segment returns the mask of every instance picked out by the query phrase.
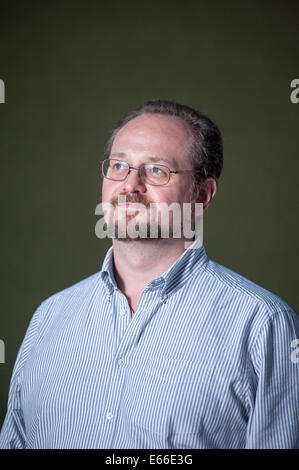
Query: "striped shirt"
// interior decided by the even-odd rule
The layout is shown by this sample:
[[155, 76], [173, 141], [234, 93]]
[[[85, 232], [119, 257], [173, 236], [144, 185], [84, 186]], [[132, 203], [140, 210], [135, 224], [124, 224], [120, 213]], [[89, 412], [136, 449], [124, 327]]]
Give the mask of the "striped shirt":
[[140, 448], [179, 449], [214, 448], [299, 448], [299, 360], [291, 346], [299, 336], [299, 318], [283, 300], [239, 275], [208, 259], [204, 247], [195, 241], [166, 272], [149, 283], [142, 293], [136, 310], [132, 318], [127, 300], [115, 282], [112, 246], [107, 253], [101, 271], [45, 300], [37, 309], [31, 321], [17, 357], [11, 381], [7, 413], [0, 436], [0, 448], [98, 448], [111, 449]]

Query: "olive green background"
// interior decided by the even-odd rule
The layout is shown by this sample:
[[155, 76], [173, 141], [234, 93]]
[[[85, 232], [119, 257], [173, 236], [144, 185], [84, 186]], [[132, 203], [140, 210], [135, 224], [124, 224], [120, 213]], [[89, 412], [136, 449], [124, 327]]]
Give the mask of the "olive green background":
[[298, 234], [298, 142], [299, 106], [290, 102], [290, 82], [299, 75], [298, 1], [194, 1], [126, 2], [114, 1], [109, 5], [100, 1], [0, 0], [0, 77], [6, 84], [6, 103], [0, 105], [1, 202], [1, 304], [0, 337], [5, 343], [6, 364], [0, 364], [0, 424], [5, 415], [9, 382], [16, 355], [32, 315], [37, 307], [45, 298], [99, 270], [110, 241], [96, 239], [94, 228], [99, 217], [93, 213], [100, 198], [99, 166], [105, 142], [115, 122], [125, 113], [146, 100], [154, 98], [173, 99], [201, 110], [215, 120], [223, 134], [225, 160], [223, 174], [215, 200], [204, 218], [204, 241], [208, 256], [281, 296], [297, 311], [299, 306], [297, 238]]

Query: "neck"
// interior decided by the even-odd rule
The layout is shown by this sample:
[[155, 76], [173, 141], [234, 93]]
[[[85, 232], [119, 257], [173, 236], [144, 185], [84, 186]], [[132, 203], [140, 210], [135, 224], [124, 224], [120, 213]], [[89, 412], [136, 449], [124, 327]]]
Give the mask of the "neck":
[[150, 240], [126, 241], [113, 239], [113, 250], [115, 273], [115, 279], [120, 290], [125, 294], [132, 309], [135, 310], [140, 296], [142, 292], [150, 281], [157, 278], [177, 260], [185, 250], [185, 239], [166, 239]]

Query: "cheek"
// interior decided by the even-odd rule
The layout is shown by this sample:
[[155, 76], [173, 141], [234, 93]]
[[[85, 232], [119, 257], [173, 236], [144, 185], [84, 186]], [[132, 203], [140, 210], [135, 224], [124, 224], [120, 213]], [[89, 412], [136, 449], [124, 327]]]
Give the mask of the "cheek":
[[102, 184], [102, 200], [103, 202], [108, 201], [110, 200], [114, 190], [113, 185], [110, 181], [104, 180]]
[[191, 188], [187, 185], [182, 185], [182, 186], [174, 188], [173, 189], [173, 190], [168, 193], [166, 201], [167, 202], [171, 204], [173, 202], [177, 202], [181, 204], [182, 203], [191, 201], [190, 200], [189, 193]]
[[191, 181], [187, 180], [182, 186], [180, 190], [180, 198], [181, 202], [190, 202], [191, 194], [190, 195], [191, 185]]

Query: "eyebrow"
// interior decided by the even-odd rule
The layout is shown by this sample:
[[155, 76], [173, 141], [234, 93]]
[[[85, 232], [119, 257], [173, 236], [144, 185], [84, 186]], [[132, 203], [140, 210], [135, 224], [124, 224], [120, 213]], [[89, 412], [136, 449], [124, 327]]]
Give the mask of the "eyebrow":
[[[172, 163], [168, 160], [167, 159], [155, 156], [146, 156], [145, 158], [146, 162], [154, 162], [158, 163], [158, 162], [162, 163], [163, 162], [169, 165], [173, 166], [174, 163]], [[127, 157], [127, 154], [120, 152], [118, 153], [111, 154], [109, 158], [115, 158], [113, 157], [124, 159], [124, 161]]]

